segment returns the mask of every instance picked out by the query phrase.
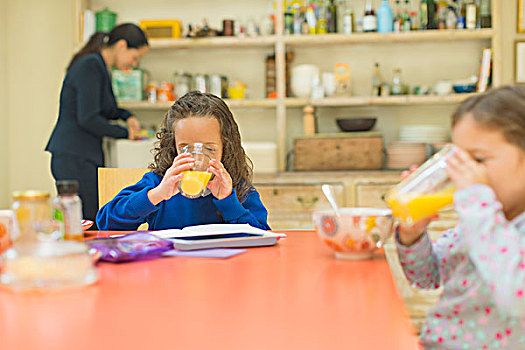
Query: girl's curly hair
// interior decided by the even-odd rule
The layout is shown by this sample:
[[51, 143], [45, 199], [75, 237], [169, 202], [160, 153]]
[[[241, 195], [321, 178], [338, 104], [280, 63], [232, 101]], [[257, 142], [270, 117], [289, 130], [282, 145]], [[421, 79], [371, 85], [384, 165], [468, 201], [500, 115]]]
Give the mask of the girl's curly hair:
[[223, 149], [221, 162], [230, 175], [239, 200], [243, 202], [247, 195], [252, 189], [253, 165], [251, 161], [247, 156], [241, 144], [241, 139], [238, 127], [231, 112], [224, 101], [214, 95], [197, 91], [191, 91], [175, 101], [166, 114], [162, 123], [160, 131], [156, 133], [157, 140], [154, 150], [154, 161], [148, 167], [157, 175], [164, 176], [177, 154], [174, 130], [174, 124], [179, 120], [192, 117], [210, 117], [218, 119]]

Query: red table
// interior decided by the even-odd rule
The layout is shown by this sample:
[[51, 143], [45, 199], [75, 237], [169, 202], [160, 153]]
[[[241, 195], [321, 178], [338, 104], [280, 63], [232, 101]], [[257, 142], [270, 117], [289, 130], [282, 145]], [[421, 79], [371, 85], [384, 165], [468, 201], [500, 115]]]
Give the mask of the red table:
[[387, 262], [381, 254], [369, 261], [346, 261], [334, 259], [331, 252], [321, 244], [313, 231], [292, 232], [275, 247], [251, 248], [245, 253], [225, 260], [175, 257], [123, 264], [100, 263], [100, 281], [95, 285], [75, 290], [40, 294], [34, 292], [14, 293], [0, 288], [0, 348], [4, 350], [39, 349], [67, 350], [98, 349], [336, 349], [404, 350], [418, 349], [418, 339], [406, 313], [403, 302], [396, 290]]

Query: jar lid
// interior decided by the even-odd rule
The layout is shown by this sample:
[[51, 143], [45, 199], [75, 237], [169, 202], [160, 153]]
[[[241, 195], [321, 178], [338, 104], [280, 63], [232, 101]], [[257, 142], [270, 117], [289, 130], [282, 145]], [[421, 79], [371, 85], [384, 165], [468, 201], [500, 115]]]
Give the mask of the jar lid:
[[29, 200], [46, 199], [50, 197], [50, 196], [49, 192], [45, 191], [29, 190], [25, 190], [27, 191], [14, 191], [12, 195], [13, 199], [16, 200]]

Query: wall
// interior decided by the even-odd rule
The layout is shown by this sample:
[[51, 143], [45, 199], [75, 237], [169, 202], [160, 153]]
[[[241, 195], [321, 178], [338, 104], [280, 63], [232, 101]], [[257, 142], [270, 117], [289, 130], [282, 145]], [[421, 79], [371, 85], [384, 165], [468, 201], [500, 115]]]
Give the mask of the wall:
[[525, 34], [517, 33], [517, 18], [518, 0], [503, 0], [505, 6], [502, 5], [502, 24], [501, 28], [503, 59], [502, 82], [505, 84], [514, 84], [515, 62], [514, 56], [515, 54], [515, 40], [525, 41]]
[[[5, 20], [7, 31], [6, 49], [7, 73], [7, 100], [8, 130], [9, 138], [7, 163], [8, 179], [8, 191], [29, 189], [50, 190], [54, 195], [49, 166], [49, 156], [43, 151], [57, 116], [59, 91], [67, 63], [73, 50], [73, 1], [65, 0], [6, 0]], [[10, 200], [9, 195], [4, 193], [0, 201], [5, 202]]]
[[7, 169], [8, 157], [8, 142], [9, 134], [7, 130], [9, 121], [7, 115], [7, 100], [6, 91], [7, 87], [6, 76], [6, 0], [0, 0], [0, 126], [1, 135], [0, 138], [0, 209], [8, 206], [7, 196], [8, 190], [8, 173]]
[[[43, 150], [56, 119], [58, 107], [58, 98], [65, 67], [74, 49], [74, 0], [0, 0], [0, 121], [4, 137], [0, 138], [0, 209], [10, 204], [10, 194], [12, 190], [33, 188], [53, 191], [53, 183], [49, 168], [49, 156]], [[525, 39], [525, 35], [516, 35], [516, 20], [517, 0], [502, 0], [506, 5], [501, 7], [502, 14], [501, 27], [503, 62], [502, 83], [512, 83], [514, 71], [514, 39]], [[250, 110], [233, 111], [241, 121], [244, 136], [256, 140], [262, 137], [273, 138], [275, 134], [274, 117], [268, 114], [268, 110]], [[418, 121], [447, 123], [447, 118], [440, 117], [450, 114], [452, 107], [437, 107], [430, 110], [434, 117], [418, 116], [415, 108], [396, 107], [389, 110], [389, 115], [383, 115], [378, 124], [383, 130], [395, 130], [402, 121]], [[120, 14], [120, 21], [143, 17], [169, 18], [171, 13], [157, 10], [173, 1], [157, 0], [149, 2], [149, 12], [137, 15], [137, 6], [123, 6], [130, 1], [117, 0], [110, 2]], [[267, 2], [262, 0], [251, 2], [249, 7], [243, 5], [242, 12], [222, 6], [227, 3], [244, 4], [244, 2], [221, 1], [220, 13], [210, 16], [210, 20], [224, 17], [229, 13], [252, 13], [257, 20], [267, 11]], [[195, 56], [202, 61], [201, 71], [231, 69], [231, 74], [240, 67], [231, 65], [231, 61], [224, 65], [207, 60], [204, 51], [193, 53], [187, 50], [169, 58], [190, 62]], [[329, 121], [336, 116], [376, 113], [385, 109], [344, 109], [327, 108], [322, 113], [322, 131], [333, 131], [336, 127]], [[188, 14], [190, 20], [196, 22], [207, 14], [202, 11], [217, 3], [209, 0], [208, 7], [199, 3], [199, 11], [193, 10], [194, 2], [177, 2], [173, 12], [175, 17]], [[156, 79], [168, 78], [178, 66], [176, 60], [164, 68], [161, 56], [153, 53], [146, 56], [145, 62], [163, 69], [152, 69]], [[253, 50], [247, 55], [257, 55], [261, 61], [247, 67], [252, 71], [239, 71], [239, 77], [261, 76], [265, 52]], [[294, 135], [301, 130], [301, 113], [299, 108], [288, 112], [291, 116], [289, 123], [290, 134]], [[262, 133], [252, 126], [260, 122], [262, 118], [268, 118], [265, 123], [272, 128], [267, 132]], [[152, 122], [159, 122], [163, 113], [150, 113], [149, 117]], [[257, 96], [263, 91], [256, 86], [262, 86], [262, 80], [251, 83], [255, 86], [253, 93]], [[99, 10], [104, 0], [93, 1], [93, 9]], [[309, 57], [301, 53], [295, 62], [305, 62]], [[430, 76], [423, 73], [422, 80], [429, 80]], [[247, 20], [248, 16], [236, 19]], [[243, 54], [243, 59], [252, 59]], [[24, 32], [19, 30], [23, 24]]]

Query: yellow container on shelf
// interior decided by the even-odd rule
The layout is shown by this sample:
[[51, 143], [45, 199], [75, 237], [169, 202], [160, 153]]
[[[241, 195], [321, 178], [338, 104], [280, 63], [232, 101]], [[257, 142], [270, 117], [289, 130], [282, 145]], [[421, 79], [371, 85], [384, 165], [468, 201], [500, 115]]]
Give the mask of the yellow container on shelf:
[[140, 26], [146, 33], [149, 39], [167, 39], [180, 38], [182, 29], [181, 28], [181, 22], [176, 19], [164, 19], [160, 20], [140, 20]]
[[233, 83], [228, 87], [228, 95], [230, 99], [244, 99], [245, 97], [246, 84], [245, 84], [241, 82], [237, 81]]

